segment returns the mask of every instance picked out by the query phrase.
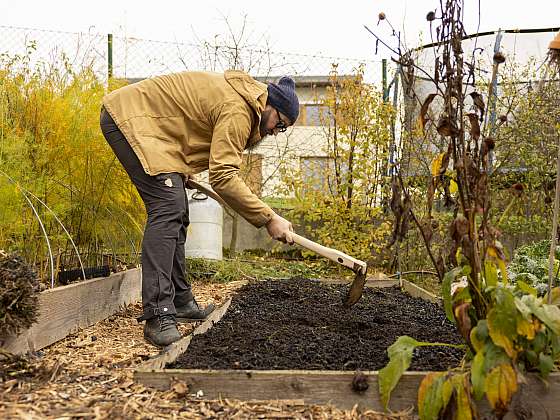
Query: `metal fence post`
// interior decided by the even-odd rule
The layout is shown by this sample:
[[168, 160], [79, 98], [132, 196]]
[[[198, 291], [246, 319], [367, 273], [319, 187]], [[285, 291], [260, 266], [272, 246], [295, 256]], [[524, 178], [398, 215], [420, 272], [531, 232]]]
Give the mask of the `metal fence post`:
[[382, 81], [383, 97], [383, 101], [386, 102], [388, 101], [389, 94], [387, 86], [387, 59], [382, 59]]
[[107, 55], [108, 75], [108, 79], [111, 79], [113, 76], [113, 36], [112, 34], [108, 34], [107, 39]]
[[[497, 80], [498, 78], [498, 74], [497, 70], [498, 66], [497, 63], [493, 63], [494, 69], [492, 76], [492, 81], [491, 79], [492, 89], [491, 94], [489, 100], [489, 113], [490, 135], [494, 135], [496, 119], [496, 104], [498, 95], [497, 90], [498, 84]], [[503, 32], [500, 28], [496, 36], [494, 47], [494, 54], [499, 53], [500, 49]]]

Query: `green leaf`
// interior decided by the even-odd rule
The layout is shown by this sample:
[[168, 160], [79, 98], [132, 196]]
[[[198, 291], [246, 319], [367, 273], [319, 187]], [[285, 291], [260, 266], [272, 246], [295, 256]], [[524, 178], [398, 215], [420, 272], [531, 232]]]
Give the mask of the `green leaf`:
[[442, 294], [444, 305], [445, 312], [447, 317], [450, 322], [455, 322], [452, 306], [451, 284], [460, 273], [462, 269], [459, 267], [457, 267], [446, 273], [443, 279], [442, 284]]
[[437, 420], [441, 411], [447, 404], [452, 393], [452, 386], [446, 379], [447, 372], [434, 372], [426, 375], [421, 382], [418, 392], [418, 413], [421, 420]]
[[505, 261], [501, 259], [497, 259], [498, 266], [501, 274], [501, 279], [503, 283], [507, 285], [508, 283], [508, 278], [507, 269], [505, 263]]
[[560, 336], [556, 335], [552, 335], [550, 339], [550, 344], [553, 354], [553, 359], [556, 360], [558, 359], [558, 355], [560, 354]]
[[543, 378], [544, 378], [548, 377], [549, 373], [554, 369], [554, 362], [551, 356], [541, 353], [539, 355], [539, 370]]
[[401, 376], [408, 368], [411, 362], [414, 349], [418, 346], [427, 343], [422, 343], [408, 336], [401, 336], [388, 349], [389, 363], [379, 371], [379, 391], [383, 405], [387, 410], [391, 392], [399, 381]]
[[535, 297], [530, 295], [526, 295], [522, 297], [522, 302], [526, 304], [531, 310], [534, 315], [540, 320], [556, 335], [560, 335], [560, 309], [558, 306], [554, 305], [543, 304], [542, 302]]
[[484, 271], [486, 283], [487, 288], [488, 287], [493, 287], [497, 286], [498, 280], [498, 274], [496, 265], [492, 262], [488, 260], [486, 260], [484, 266]]
[[552, 305], [544, 304], [540, 309], [535, 315], [556, 335], [560, 335], [560, 309], [557, 305]]
[[525, 355], [527, 359], [531, 366], [535, 366], [537, 364], [538, 358], [537, 354], [535, 351], [531, 350], [527, 350], [525, 353]]
[[536, 289], [525, 282], [521, 280], [517, 280], [516, 285], [516, 289], [517, 289], [524, 294], [527, 294], [532, 295], [536, 297], [538, 293]]
[[485, 356], [484, 361], [484, 371], [487, 372], [491, 369], [501, 364], [507, 363], [511, 363], [511, 360], [502, 348], [497, 346], [493, 342], [489, 341], [485, 344], [484, 352]]
[[510, 357], [514, 358], [517, 352], [514, 346], [513, 339], [517, 334], [516, 326], [517, 310], [515, 305], [514, 296], [505, 289], [501, 288], [496, 290], [496, 303], [489, 312], [487, 317], [489, 334], [495, 344], [503, 348]]
[[[471, 343], [474, 348], [477, 352], [482, 350], [485, 344], [488, 335], [487, 320], [482, 320], [470, 331], [470, 337]], [[480, 324], [484, 323], [484, 325]]]
[[457, 375], [452, 378], [455, 391], [455, 400], [457, 405], [454, 417], [455, 420], [472, 420], [473, 415], [470, 398], [470, 393], [467, 388], [468, 387], [466, 379], [466, 373], [461, 375]]
[[527, 305], [525, 303], [522, 299], [515, 297], [514, 300], [515, 306], [525, 319], [529, 320], [532, 319], [532, 313], [531, 308]]
[[547, 343], [547, 338], [545, 332], [539, 332], [534, 339], [531, 344], [533, 349], [536, 353], [540, 353], [544, 350]]
[[473, 394], [475, 399], [479, 400], [483, 397], [484, 393], [484, 389], [486, 376], [486, 370], [484, 369], [485, 361], [485, 357], [483, 351], [478, 351], [473, 360], [471, 368], [471, 380], [473, 387]]

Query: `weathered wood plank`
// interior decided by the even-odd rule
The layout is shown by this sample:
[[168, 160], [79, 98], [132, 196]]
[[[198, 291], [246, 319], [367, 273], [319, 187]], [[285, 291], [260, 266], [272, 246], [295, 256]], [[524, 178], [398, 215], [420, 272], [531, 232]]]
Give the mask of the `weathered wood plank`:
[[421, 298], [428, 301], [436, 303], [440, 303], [442, 302], [441, 298], [422, 288], [406, 280], [402, 279], [402, 286], [404, 290], [412, 296]]
[[[167, 369], [162, 371], [136, 370], [133, 377], [136, 381], [145, 385], [160, 389], [169, 389], [175, 381], [183, 381], [188, 384], [190, 393], [202, 392], [205, 398], [231, 398], [245, 400], [301, 399], [307, 404], [332, 404], [338, 407], [348, 409], [357, 404], [361, 407], [382, 410], [382, 406], [378, 395], [377, 372], [365, 372], [369, 386], [365, 392], [359, 393], [352, 390], [352, 382], [355, 372], [325, 371], [306, 371], [288, 370], [284, 371], [200, 370]], [[393, 394], [391, 405], [392, 410], [400, 410], [414, 407], [419, 384], [425, 373], [406, 373]]]
[[[368, 277], [365, 283], [364, 287], [381, 287], [379, 288], [398, 286], [399, 284], [398, 280], [389, 279], [385, 278], [372, 278]], [[318, 279], [322, 283], [332, 285], [350, 285], [352, 280], [326, 279]]]
[[167, 364], [175, 361], [179, 355], [183, 354], [187, 349], [194, 335], [202, 334], [209, 330], [215, 323], [219, 322], [227, 310], [232, 300], [228, 299], [224, 304], [217, 308], [209, 315], [207, 319], [194, 329], [192, 333], [164, 348], [160, 353], [144, 362], [137, 368], [142, 369], [150, 370], [157, 369], [164, 369]]
[[[352, 390], [353, 372], [327, 371], [306, 371], [288, 370], [284, 371], [228, 370], [198, 370], [168, 369], [166, 370], [136, 370], [133, 375], [136, 382], [159, 389], [167, 390], [177, 381], [184, 381], [189, 387], [189, 392], [193, 394], [202, 391], [203, 396], [210, 399], [227, 398], [243, 400], [303, 400], [305, 404], [331, 404], [343, 409], [350, 409], [357, 404], [360, 408], [384, 411], [378, 393], [378, 372], [365, 372], [369, 387], [365, 392], [361, 393]], [[534, 377], [526, 378], [528, 382], [516, 396], [511, 406], [511, 410], [506, 419], [516, 419], [523, 412], [533, 414], [524, 418], [543, 419], [548, 418], [553, 419], [560, 418], [560, 373], [553, 373], [546, 384]], [[417, 393], [420, 382], [428, 372], [406, 372], [391, 395], [390, 409], [394, 411], [417, 409]], [[479, 413], [484, 416], [489, 415], [490, 409], [487, 401], [483, 400], [478, 403]]]
[[113, 274], [106, 278], [97, 278], [47, 290], [39, 294], [39, 317], [37, 323], [16, 337], [7, 337], [0, 340], [0, 345], [6, 350], [15, 354], [20, 354], [41, 349], [62, 339], [81, 328], [85, 328], [112, 315], [123, 306], [141, 300], [141, 273], [139, 268]]

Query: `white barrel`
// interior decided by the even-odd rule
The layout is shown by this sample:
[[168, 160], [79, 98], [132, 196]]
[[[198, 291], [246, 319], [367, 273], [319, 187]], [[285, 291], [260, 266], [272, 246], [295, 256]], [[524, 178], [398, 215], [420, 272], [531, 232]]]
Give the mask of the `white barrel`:
[[187, 190], [189, 210], [189, 215], [190, 223], [187, 230], [187, 235], [185, 247], [185, 253], [186, 257], [195, 258], [206, 258], [210, 259], [221, 260], [223, 256], [222, 251], [222, 240], [223, 210], [220, 204], [206, 195], [195, 190]]

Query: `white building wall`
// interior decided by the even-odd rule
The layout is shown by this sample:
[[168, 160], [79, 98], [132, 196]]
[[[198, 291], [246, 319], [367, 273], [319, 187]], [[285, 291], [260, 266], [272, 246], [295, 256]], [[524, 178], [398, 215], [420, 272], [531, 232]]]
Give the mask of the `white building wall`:
[[262, 193], [262, 197], [280, 196], [279, 192], [282, 181], [280, 166], [285, 170], [297, 172], [300, 168], [300, 157], [322, 157], [327, 156], [326, 150], [327, 144], [326, 136], [324, 127], [316, 126], [296, 126], [288, 129], [285, 133], [281, 133], [276, 136], [267, 136], [252, 152], [263, 156], [262, 178], [264, 182]]

